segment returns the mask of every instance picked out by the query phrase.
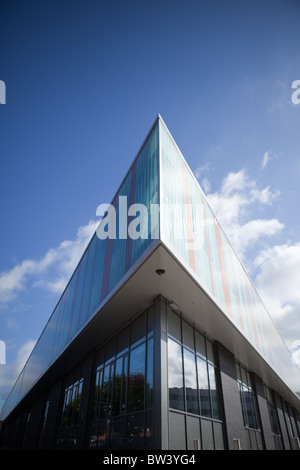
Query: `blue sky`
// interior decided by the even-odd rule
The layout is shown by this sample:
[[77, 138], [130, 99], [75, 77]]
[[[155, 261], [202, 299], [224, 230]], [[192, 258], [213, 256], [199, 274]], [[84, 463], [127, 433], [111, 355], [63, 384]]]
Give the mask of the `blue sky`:
[[0, 211], [1, 215], [0, 272], [0, 339], [6, 343], [6, 364], [0, 365], [0, 407], [40, 334], [95, 227], [97, 205], [110, 202], [158, 113], [162, 116], [207, 196], [216, 215], [249, 273], [295, 360], [300, 364], [300, 228], [298, 203], [300, 199], [300, 106], [292, 103], [292, 82], [300, 79], [299, 19], [300, 2], [296, 0], [209, 0], [111, 1], [93, 0], [30, 1], [2, 0], [0, 6], [0, 79], [6, 83], [6, 105], [0, 105]]

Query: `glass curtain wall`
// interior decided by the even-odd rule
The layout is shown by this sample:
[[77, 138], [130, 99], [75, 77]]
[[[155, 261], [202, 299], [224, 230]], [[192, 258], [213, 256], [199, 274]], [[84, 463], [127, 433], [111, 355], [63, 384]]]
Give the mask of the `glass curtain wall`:
[[224, 449], [222, 421], [219, 399], [218, 374], [215, 363], [213, 349], [213, 344], [168, 307], [168, 379], [169, 401], [169, 449], [194, 449], [194, 439], [199, 440], [200, 448], [204, 450], [217, 449]]
[[153, 401], [153, 308], [150, 308], [113, 338], [97, 353], [91, 416], [89, 427], [89, 441], [88, 445], [90, 449], [152, 449], [152, 440], [153, 430], [152, 425]]
[[236, 255], [213, 213], [198, 183], [189, 168], [164, 123], [160, 120], [160, 176], [161, 194], [160, 198], [161, 216], [160, 223], [161, 239], [195, 277], [201, 286], [209, 293], [220, 308], [230, 320], [245, 336], [271, 366], [295, 392], [300, 390], [300, 377], [299, 370], [292, 360], [291, 355], [273, 323], [250, 279]]
[[80, 406], [82, 393], [83, 377], [66, 388], [64, 392], [64, 396], [62, 413], [60, 425], [58, 430], [58, 434], [56, 446], [59, 449], [75, 449], [77, 444], [77, 433], [78, 427]]
[[[1, 417], [3, 420], [23, 397], [36, 381], [56, 359], [83, 326], [96, 312], [98, 307], [141, 255], [152, 241], [151, 229], [158, 233], [158, 227], [154, 227], [153, 221], [149, 220], [146, 226], [147, 230], [142, 232], [134, 239], [123, 233], [119, 237], [119, 196], [127, 196], [127, 209], [134, 203], [144, 204], [148, 209], [151, 204], [158, 204], [159, 200], [158, 185], [159, 180], [158, 137], [158, 124], [156, 123], [124, 180], [112, 203], [116, 210], [116, 238], [100, 239], [95, 232], [81, 259], [37, 343], [3, 408]], [[134, 217], [128, 215], [128, 226]]]

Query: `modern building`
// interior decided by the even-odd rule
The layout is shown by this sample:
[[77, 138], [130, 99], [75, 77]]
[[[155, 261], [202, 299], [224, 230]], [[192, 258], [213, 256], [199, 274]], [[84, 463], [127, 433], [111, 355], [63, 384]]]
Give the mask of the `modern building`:
[[273, 323], [259, 295], [216, 219], [201, 189], [162, 119], [159, 115], [100, 223], [4, 405], [0, 419], [4, 420], [1, 435], [2, 449], [155, 449], [159, 450], [208, 449], [296, 449], [299, 443], [300, 431], [300, 372]]

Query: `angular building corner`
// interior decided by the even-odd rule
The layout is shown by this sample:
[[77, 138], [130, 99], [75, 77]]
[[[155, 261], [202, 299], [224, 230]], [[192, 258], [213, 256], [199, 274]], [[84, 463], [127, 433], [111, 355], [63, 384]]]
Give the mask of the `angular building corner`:
[[[2, 448], [20, 449], [88, 449], [92, 450], [145, 449], [169, 450], [200, 449], [290, 449], [298, 447], [300, 434], [299, 402], [300, 373], [244, 268], [241, 264], [214, 215], [202, 191], [160, 115], [158, 116], [111, 203], [112, 212], [115, 216], [114, 237], [99, 237], [99, 231], [94, 234], [6, 402], [0, 417], [4, 419], [1, 435]], [[98, 228], [108, 223], [109, 215], [103, 218]]]

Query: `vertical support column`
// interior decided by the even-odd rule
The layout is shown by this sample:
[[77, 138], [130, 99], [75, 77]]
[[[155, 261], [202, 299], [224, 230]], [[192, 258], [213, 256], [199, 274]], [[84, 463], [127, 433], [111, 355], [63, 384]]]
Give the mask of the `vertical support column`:
[[269, 414], [268, 407], [264, 392], [263, 384], [261, 380], [257, 375], [253, 373], [252, 376], [254, 383], [257, 399], [258, 409], [261, 422], [262, 430], [262, 435], [264, 439], [264, 442], [266, 450], [276, 450], [274, 438], [272, 432], [271, 424]]
[[298, 411], [296, 409], [295, 412], [295, 417], [296, 423], [298, 434], [299, 438], [300, 436], [300, 415]]
[[43, 405], [44, 401], [42, 396], [35, 400], [31, 406], [30, 405], [28, 419], [26, 424], [24, 437], [22, 445], [22, 449], [27, 450], [35, 450], [37, 447], [40, 429], [40, 425], [42, 417], [43, 409]]
[[223, 400], [225, 424], [228, 442], [228, 448], [231, 450], [235, 450], [234, 444], [237, 438], [240, 442], [241, 450], [247, 450], [247, 445], [245, 433], [242, 410], [237, 381], [237, 377], [235, 364], [234, 355], [229, 351], [220, 343], [216, 343], [216, 348], [220, 370], [221, 388]]
[[[55, 449], [56, 443], [55, 439], [56, 437], [57, 428], [59, 424], [60, 414], [61, 398], [63, 391], [63, 380], [61, 380], [54, 384], [49, 391], [46, 396], [46, 401], [49, 401], [49, 407], [46, 420], [45, 427], [40, 438], [40, 449], [46, 450], [50, 450]], [[43, 411], [45, 412], [45, 406]]]
[[167, 367], [167, 302], [165, 298], [159, 295], [154, 302], [154, 408], [153, 431], [153, 444], [154, 450], [168, 450], [168, 400]]
[[91, 352], [86, 358], [83, 365], [82, 371], [82, 375], [84, 379], [79, 413], [78, 432], [77, 438], [78, 440], [78, 449], [84, 449], [86, 444], [87, 439], [87, 435], [89, 415], [89, 404], [93, 379], [93, 352]]
[[282, 435], [283, 443], [285, 450], [290, 450], [291, 448], [288, 435], [285, 417], [282, 399], [280, 397], [275, 391], [274, 393], [275, 399], [278, 416]]

